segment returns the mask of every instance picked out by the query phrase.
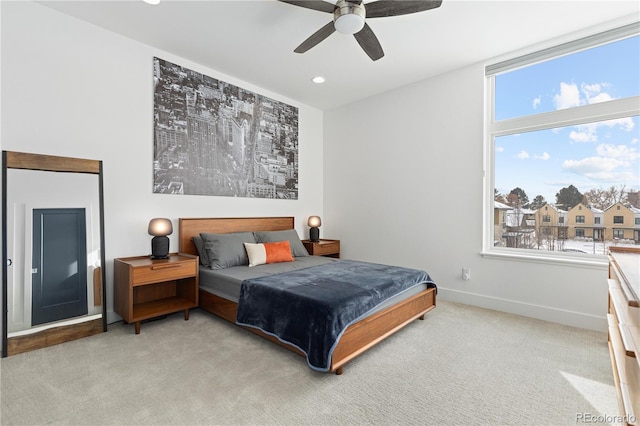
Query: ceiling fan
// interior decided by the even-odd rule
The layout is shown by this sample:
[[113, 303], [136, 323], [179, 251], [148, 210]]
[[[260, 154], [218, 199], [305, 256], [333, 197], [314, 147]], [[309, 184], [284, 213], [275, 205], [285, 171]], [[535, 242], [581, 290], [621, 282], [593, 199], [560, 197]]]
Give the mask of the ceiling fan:
[[364, 19], [395, 16], [416, 13], [436, 8], [441, 5], [442, 0], [426, 0], [418, 1], [396, 0], [381, 0], [364, 4], [362, 0], [339, 0], [335, 5], [321, 0], [306, 0], [294, 1], [278, 0], [282, 2], [309, 9], [333, 14], [333, 20], [318, 30], [299, 45], [293, 52], [304, 53], [321, 42], [336, 31], [347, 34], [353, 34], [355, 38], [367, 55], [374, 61], [378, 60], [384, 56], [383, 50], [376, 36]]

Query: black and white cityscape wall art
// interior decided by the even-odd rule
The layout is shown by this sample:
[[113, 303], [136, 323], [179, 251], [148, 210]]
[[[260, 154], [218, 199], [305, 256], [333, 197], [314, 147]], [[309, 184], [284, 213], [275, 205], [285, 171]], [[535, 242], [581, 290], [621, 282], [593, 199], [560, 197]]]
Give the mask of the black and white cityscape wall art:
[[154, 193], [289, 199], [298, 199], [298, 108], [158, 58], [154, 58]]

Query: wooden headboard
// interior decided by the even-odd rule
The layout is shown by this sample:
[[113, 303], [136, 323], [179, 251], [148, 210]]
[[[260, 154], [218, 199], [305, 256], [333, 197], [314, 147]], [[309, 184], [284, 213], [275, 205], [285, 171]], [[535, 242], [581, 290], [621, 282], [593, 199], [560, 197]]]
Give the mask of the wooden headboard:
[[198, 236], [201, 232], [210, 233], [222, 233], [283, 230], [294, 229], [294, 217], [249, 217], [245, 218], [179, 218], [179, 252], [196, 255], [197, 253], [195, 246], [192, 241], [192, 236]]

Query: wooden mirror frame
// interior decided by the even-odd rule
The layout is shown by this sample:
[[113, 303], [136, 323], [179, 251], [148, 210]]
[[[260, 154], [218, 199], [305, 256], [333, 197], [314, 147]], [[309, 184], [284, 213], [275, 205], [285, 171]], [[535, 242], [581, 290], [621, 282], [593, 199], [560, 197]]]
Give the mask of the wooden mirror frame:
[[[8, 151], [2, 151], [2, 247], [3, 257], [2, 280], [2, 357], [41, 348], [107, 331], [105, 255], [103, 189], [103, 172], [102, 161]], [[8, 276], [7, 271], [9, 264], [7, 249], [7, 209], [8, 205], [7, 196], [7, 169], [17, 169], [41, 171], [76, 173], [98, 175], [98, 183], [100, 252], [100, 271], [99, 275], [101, 291], [102, 313], [102, 321], [96, 320], [77, 324], [65, 325], [44, 330], [29, 335], [16, 337], [8, 340]]]

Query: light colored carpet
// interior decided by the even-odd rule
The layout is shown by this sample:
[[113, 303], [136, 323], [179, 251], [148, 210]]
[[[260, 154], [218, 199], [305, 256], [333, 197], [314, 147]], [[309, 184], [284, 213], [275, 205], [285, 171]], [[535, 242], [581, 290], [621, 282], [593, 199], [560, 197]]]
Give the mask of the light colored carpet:
[[179, 314], [142, 325], [142, 333], [135, 336], [132, 325], [111, 324], [107, 333], [1, 360], [1, 425], [39, 425], [43, 424], [90, 425], [328, 424], [503, 425], [575, 425], [580, 414], [617, 416], [617, 405], [605, 334], [444, 301], [438, 301], [438, 306], [421, 321], [417, 321], [345, 366], [343, 376], [311, 371], [301, 357], [198, 309], [193, 311], [188, 322]]

